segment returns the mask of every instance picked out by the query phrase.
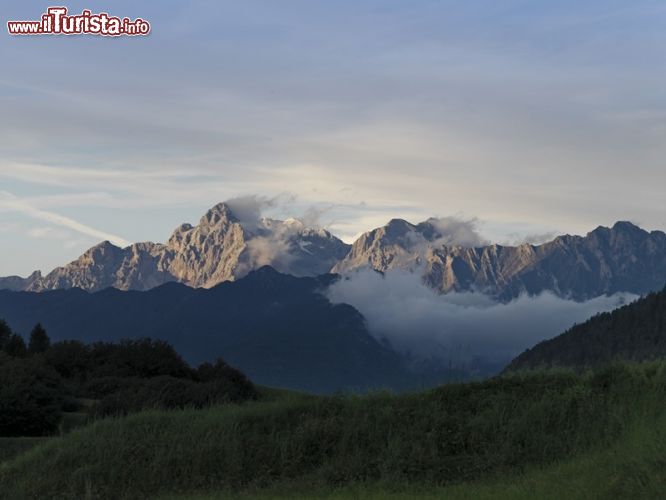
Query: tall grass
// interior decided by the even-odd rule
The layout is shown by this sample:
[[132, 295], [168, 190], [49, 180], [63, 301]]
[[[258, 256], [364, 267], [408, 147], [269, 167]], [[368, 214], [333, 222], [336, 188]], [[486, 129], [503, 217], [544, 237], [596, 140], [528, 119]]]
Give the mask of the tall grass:
[[197, 411], [147, 412], [120, 419], [104, 420], [33, 449], [0, 467], [0, 497], [81, 498], [87, 495], [102, 498], [144, 498], [151, 495], [215, 491], [243, 492], [298, 485], [308, 491], [333, 491], [353, 485], [386, 485], [390, 488], [417, 488], [436, 489], [448, 484], [505, 474], [518, 475], [531, 468], [595, 450], [611, 449], [615, 443], [642, 422], [648, 427], [664, 414], [666, 387], [666, 364], [651, 364], [636, 366], [619, 365], [585, 376], [564, 372], [538, 373], [500, 378], [485, 382], [447, 386], [423, 393], [397, 396], [386, 394], [316, 398], [294, 395], [272, 401]]
[[40, 437], [0, 437], [0, 463], [4, 462], [12, 459], [21, 453], [33, 448], [39, 444], [43, 443], [48, 440], [48, 438]]

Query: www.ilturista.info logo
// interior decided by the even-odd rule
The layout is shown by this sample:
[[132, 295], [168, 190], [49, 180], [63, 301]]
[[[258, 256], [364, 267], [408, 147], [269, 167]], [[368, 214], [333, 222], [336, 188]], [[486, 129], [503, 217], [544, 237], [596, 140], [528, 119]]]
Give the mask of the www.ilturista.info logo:
[[111, 16], [106, 13], [93, 14], [90, 10], [83, 10], [81, 14], [69, 16], [67, 7], [49, 7], [39, 21], [7, 21], [7, 27], [10, 35], [77, 35], [86, 34], [104, 36], [144, 36], [149, 34], [151, 30], [150, 23], [140, 18], [133, 20]]

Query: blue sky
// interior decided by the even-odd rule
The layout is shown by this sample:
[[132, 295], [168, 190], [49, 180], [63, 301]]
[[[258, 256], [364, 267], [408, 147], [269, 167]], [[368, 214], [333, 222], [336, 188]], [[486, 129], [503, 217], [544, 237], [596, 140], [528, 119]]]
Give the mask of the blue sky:
[[[278, 199], [268, 215], [297, 216], [313, 206], [323, 211], [319, 222], [347, 240], [396, 216], [416, 221], [432, 216], [478, 217], [482, 234], [498, 242], [514, 241], [528, 235], [558, 232], [580, 233], [621, 219], [634, 221], [649, 229], [666, 229], [666, 63], [666, 4], [662, 1], [345, 1], [241, 1], [67, 2], [72, 13], [85, 8], [152, 22], [151, 36], [126, 39], [87, 37], [0, 37], [0, 238], [3, 250], [0, 275], [23, 274], [67, 262], [104, 237], [121, 241], [164, 241], [180, 222], [195, 222], [210, 205], [232, 197], [254, 194]], [[49, 3], [7, 0], [1, 9], [3, 20], [38, 19]]]

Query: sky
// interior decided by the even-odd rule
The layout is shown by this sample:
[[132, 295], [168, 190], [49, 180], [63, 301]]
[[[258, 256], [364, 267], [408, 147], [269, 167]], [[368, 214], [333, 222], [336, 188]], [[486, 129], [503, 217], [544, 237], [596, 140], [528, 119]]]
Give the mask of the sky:
[[[629, 219], [647, 229], [666, 229], [666, 3], [660, 0], [520, 1], [341, 0], [221, 1], [95, 1], [65, 3], [72, 13], [85, 9], [150, 21], [153, 30], [148, 37], [108, 38], [89, 36], [14, 37], [0, 33], [0, 211], [1, 275], [26, 274], [64, 264], [104, 238], [120, 244], [137, 241], [165, 241], [177, 224], [197, 221], [210, 205], [238, 196], [257, 195], [274, 201], [267, 216], [282, 217], [319, 213], [319, 223], [347, 241], [398, 216], [417, 223], [431, 216], [475, 218], [482, 235], [495, 242], [512, 242], [558, 233], [584, 234], [597, 226]], [[5, 0], [1, 9], [3, 20], [38, 19], [50, 4], [28, 0]]]

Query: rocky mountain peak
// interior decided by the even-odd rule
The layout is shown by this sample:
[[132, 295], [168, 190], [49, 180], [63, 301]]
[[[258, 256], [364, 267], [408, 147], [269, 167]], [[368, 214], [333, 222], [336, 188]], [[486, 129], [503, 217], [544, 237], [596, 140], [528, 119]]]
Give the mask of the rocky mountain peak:
[[579, 244], [584, 241], [588, 241], [598, 248], [611, 250], [618, 255], [631, 256], [636, 252], [638, 247], [643, 245], [647, 242], [657, 243], [663, 233], [657, 231], [650, 233], [630, 222], [624, 221], [618, 221], [611, 228], [600, 226], [591, 232], [584, 238], [580, 238]]
[[232, 281], [264, 265], [272, 265], [279, 271], [301, 276], [312, 276], [325, 273], [348, 252], [349, 246], [323, 229], [309, 228], [296, 218], [283, 221], [259, 218], [256, 222], [243, 223], [227, 203], [219, 203], [207, 211], [196, 226], [186, 223], [178, 226], [165, 244], [147, 242], [134, 244], [122, 249], [107, 241], [102, 242], [89, 249], [76, 260], [42, 277], [0, 279], [0, 288], [40, 291], [52, 289], [78, 287], [93, 291], [109, 287], [125, 290], [132, 289], [145, 290], [174, 280], [193, 287], [209, 288], [223, 281]]
[[40, 270], [37, 270], [30, 274], [30, 276], [26, 279], [33, 281], [34, 281], [41, 278], [42, 276], [42, 274]]
[[87, 250], [81, 257], [80, 259], [100, 260], [101, 259], [113, 259], [119, 256], [124, 250], [108, 241], [104, 241]]
[[304, 223], [300, 220], [295, 218], [288, 218], [283, 221], [283, 222], [287, 227], [291, 227], [297, 229], [305, 229], [306, 227]]
[[414, 231], [417, 227], [405, 220], [396, 218], [390, 220], [384, 228], [384, 234], [391, 238], [397, 238], [402, 237], [409, 233]]
[[651, 233], [649, 233], [633, 223], [628, 221], [618, 221], [611, 227], [599, 226], [588, 234], [587, 236], [593, 235], [611, 237], [609, 236], [626, 235], [633, 237], [640, 237], [647, 236]]
[[104, 252], [108, 252], [113, 251], [121, 248], [106, 240], [99, 243], [88, 249], [86, 253]]
[[231, 223], [239, 223], [240, 221], [233, 212], [229, 205], [225, 202], [217, 204], [207, 211], [205, 215], [200, 219], [199, 226], [214, 226], [227, 225]]
[[644, 238], [649, 236], [649, 233], [631, 222], [627, 221], [617, 221], [613, 226], [611, 230], [613, 233], [625, 235], [629, 237], [637, 237]]
[[641, 232], [646, 232], [637, 225], [629, 221], [618, 221], [613, 225], [612, 229], [617, 231], [622, 230], [634, 232], [638, 231]]

